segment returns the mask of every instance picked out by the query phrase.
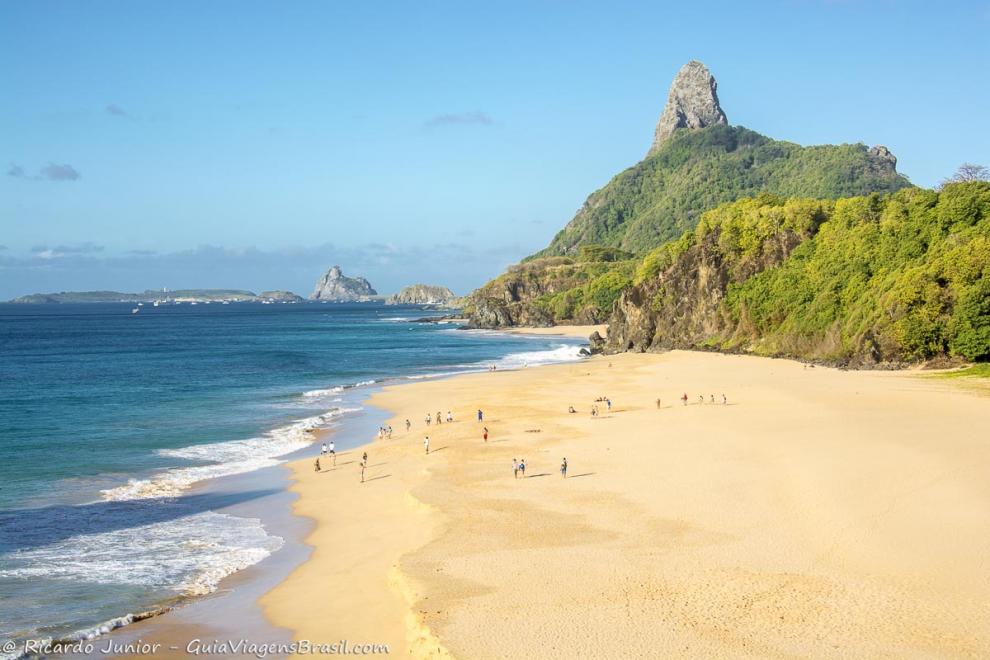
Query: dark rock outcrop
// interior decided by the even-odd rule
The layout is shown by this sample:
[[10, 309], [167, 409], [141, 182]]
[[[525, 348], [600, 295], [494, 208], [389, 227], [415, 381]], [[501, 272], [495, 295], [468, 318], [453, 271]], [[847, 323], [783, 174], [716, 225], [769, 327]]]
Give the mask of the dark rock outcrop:
[[344, 276], [340, 267], [335, 265], [318, 281], [314, 290], [310, 297], [311, 300], [332, 301], [340, 302], [365, 300], [378, 294], [364, 277], [351, 278]]
[[781, 263], [806, 236], [784, 231], [766, 244], [759, 256], [743, 264], [727, 264], [718, 243], [719, 235], [715, 231], [691, 248], [655, 278], [634, 286], [622, 293], [609, 320], [609, 332], [603, 351], [611, 353], [630, 351], [639, 352], [684, 349], [725, 348], [731, 341], [747, 335], [744, 319], [737, 323], [727, 313], [723, 304], [730, 282], [743, 281], [757, 272]]

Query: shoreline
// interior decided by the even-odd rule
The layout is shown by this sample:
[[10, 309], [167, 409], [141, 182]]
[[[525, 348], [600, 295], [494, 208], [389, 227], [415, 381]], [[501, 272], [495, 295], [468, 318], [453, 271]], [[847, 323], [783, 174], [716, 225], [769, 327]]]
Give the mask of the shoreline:
[[[297, 497], [290, 490], [290, 463], [294, 461], [309, 462], [308, 455], [325, 440], [332, 437], [339, 449], [364, 443], [362, 429], [386, 419], [385, 413], [367, 403], [384, 384], [394, 386], [423, 379], [444, 380], [452, 374], [427, 374], [421, 375], [394, 376], [338, 387], [339, 391], [356, 393], [357, 397], [334, 406], [347, 412], [327, 426], [312, 429], [309, 444], [281, 458], [281, 464], [250, 471], [203, 479], [187, 487], [182, 496], [215, 496], [219, 493], [256, 489], [261, 483], [277, 491], [278, 504], [237, 505], [228, 511], [226, 507], [219, 511], [243, 518], [260, 518], [267, 533], [284, 539], [285, 545], [258, 563], [235, 571], [222, 578], [212, 593], [190, 595], [178, 594], [163, 605], [152, 607], [138, 614], [125, 614], [94, 626], [91, 632], [97, 648], [103, 648], [102, 640], [124, 647], [133, 642], [159, 642], [166, 648], [177, 643], [181, 649], [190, 633], [197, 632], [236, 637], [244, 632], [239, 626], [244, 620], [259, 619], [251, 626], [252, 635], [263, 629], [266, 640], [282, 643], [290, 639], [285, 628], [272, 625], [263, 615], [257, 603], [259, 597], [306, 559], [312, 548], [302, 542], [314, 524], [312, 518], [292, 514], [291, 500]], [[141, 478], [142, 482], [155, 483], [165, 472], [155, 472]], [[218, 607], [224, 614], [203, 619], [204, 613], [216, 611]], [[477, 369], [455, 373], [480, 373], [485, 365], [478, 365]], [[60, 641], [74, 644], [76, 637], [70, 636]], [[289, 427], [306, 420], [286, 421]], [[116, 657], [132, 657], [125, 652]], [[116, 626], [106, 630], [108, 623]], [[102, 627], [106, 632], [96, 633]]]
[[500, 328], [494, 332], [503, 332], [507, 334], [537, 336], [558, 336], [576, 338], [586, 340], [596, 331], [604, 338], [607, 334], [608, 325], [604, 323], [595, 325], [560, 325], [548, 327], [514, 327]]
[[[972, 464], [990, 458], [987, 444], [965, 438], [964, 428], [990, 421], [984, 402], [942, 381], [934, 382], [903, 372], [852, 372], [776, 359], [674, 351], [666, 354], [623, 354], [558, 365], [387, 385], [368, 402], [392, 413], [393, 439], [372, 441], [352, 451], [336, 469], [314, 473], [311, 458], [291, 463], [295, 513], [316, 521], [306, 541], [314, 554], [259, 601], [270, 622], [294, 630], [294, 639], [388, 643], [392, 651], [420, 657], [494, 657], [540, 649], [542, 655], [565, 658], [616, 642], [628, 651], [753, 656], [800, 654], [869, 656], [885, 649], [901, 653], [980, 654], [990, 651], [990, 625], [957, 623], [986, 621], [986, 568], [978, 560], [989, 544], [953, 542], [952, 538], [990, 539], [990, 494], [974, 480]], [[680, 405], [673, 393], [680, 388], [700, 389], [699, 374], [730, 389], [729, 405]], [[425, 430], [421, 417], [426, 410], [450, 407], [456, 422]], [[612, 414], [592, 419], [586, 412], [598, 391], [617, 400]], [[508, 465], [517, 453], [530, 461], [535, 473], [514, 483]], [[477, 405], [486, 409], [491, 442], [482, 442], [478, 423], [467, 417]], [[888, 511], [880, 534], [864, 525], [876, 511]], [[614, 591], [621, 587], [638, 613], [622, 613]], [[368, 481], [360, 485], [356, 459], [369, 452]], [[571, 464], [571, 478], [564, 482], [555, 471], [564, 451]], [[569, 609], [597, 593], [593, 611]], [[434, 452], [426, 457], [420, 442], [429, 431]], [[662, 409], [653, 407], [653, 389], [664, 391]], [[937, 547], [913, 553], [922, 536]], [[951, 476], [930, 485], [932, 471]], [[656, 415], [663, 415], [663, 431], [653, 430]], [[581, 414], [565, 414], [570, 398]], [[403, 419], [408, 415], [414, 427], [406, 434]], [[947, 500], [958, 513], [941, 512]]]

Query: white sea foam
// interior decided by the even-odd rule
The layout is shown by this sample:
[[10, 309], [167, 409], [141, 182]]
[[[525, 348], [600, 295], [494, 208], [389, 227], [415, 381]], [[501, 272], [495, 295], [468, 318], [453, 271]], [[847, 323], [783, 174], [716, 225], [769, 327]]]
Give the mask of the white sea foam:
[[560, 344], [549, 350], [512, 353], [496, 360], [451, 366], [457, 370], [418, 374], [406, 376], [406, 380], [420, 380], [447, 377], [467, 373], [483, 372], [488, 370], [493, 363], [502, 370], [525, 368], [532, 366], [578, 361], [587, 357], [581, 353], [583, 347], [579, 345]]
[[302, 396], [309, 398], [319, 398], [331, 396], [343, 392], [344, 388], [340, 386], [330, 388], [310, 390], [303, 393]]
[[330, 388], [316, 389], [304, 392], [302, 396], [306, 398], [319, 398], [332, 397], [345, 391], [356, 388], [364, 387], [375, 384], [377, 380], [365, 380], [351, 384], [335, 386]]
[[200, 595], [212, 592], [223, 578], [258, 562], [284, 545], [283, 538], [267, 535], [259, 519], [242, 518], [210, 511], [180, 516], [173, 520], [91, 534], [84, 534], [28, 550], [19, 550], [7, 555], [5, 563], [13, 567], [0, 570], [0, 577], [59, 579], [98, 584], [128, 584], [171, 589], [184, 595]]
[[336, 409], [323, 414], [303, 419], [273, 430], [260, 437], [233, 441], [205, 444], [173, 449], [160, 449], [156, 453], [162, 456], [197, 461], [211, 461], [211, 464], [169, 469], [146, 479], [132, 479], [126, 484], [100, 492], [105, 500], [116, 501], [140, 499], [176, 497], [195, 483], [209, 479], [240, 474], [280, 464], [278, 458], [312, 444], [310, 431], [327, 426], [336, 416], [359, 409]]
[[582, 351], [585, 347], [569, 344], [559, 344], [550, 350], [536, 351], [528, 351], [509, 354], [494, 362], [498, 368], [507, 369], [525, 368], [525, 367], [576, 361], [583, 359]]

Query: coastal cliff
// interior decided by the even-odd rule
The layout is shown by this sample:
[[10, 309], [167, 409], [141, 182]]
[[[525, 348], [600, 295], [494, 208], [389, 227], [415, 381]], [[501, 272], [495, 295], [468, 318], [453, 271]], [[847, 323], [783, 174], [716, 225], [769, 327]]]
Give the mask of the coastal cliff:
[[313, 300], [341, 302], [366, 300], [378, 294], [364, 277], [351, 278], [344, 276], [341, 267], [336, 264], [326, 272], [318, 281], [309, 299]]
[[717, 96], [715, 79], [700, 62], [690, 62], [675, 77], [648, 156], [594, 193], [550, 245], [471, 293], [464, 308], [472, 326], [485, 328], [609, 323], [608, 340], [596, 338], [592, 347], [598, 352], [647, 351], [692, 348], [792, 357], [858, 367], [900, 366], [933, 360], [985, 359], [990, 356], [990, 284], [984, 263], [989, 263], [986, 182], [953, 182], [937, 192], [913, 187], [896, 169], [897, 159], [884, 145], [803, 146], [776, 141], [742, 127], [729, 126]]
[[610, 317], [608, 338], [596, 348], [605, 352], [704, 349], [806, 359], [859, 368], [896, 367], [932, 360], [982, 360], [990, 358], [990, 182], [950, 184], [938, 192], [914, 188], [886, 196], [875, 195], [835, 201], [762, 197], [726, 205], [706, 214], [695, 231], [648, 254], [638, 266], [634, 284], [619, 295]]
[[491, 328], [515, 325], [545, 326], [560, 323], [597, 323], [607, 319], [619, 294], [631, 285], [636, 264], [646, 253], [695, 229], [703, 213], [725, 203], [767, 192], [787, 197], [830, 199], [898, 190], [911, 185], [896, 169], [896, 159], [886, 147], [854, 144], [805, 147], [768, 138], [746, 128], [729, 126], [716, 94], [717, 83], [705, 65], [692, 60], [679, 71], [672, 84], [647, 158], [614, 177], [606, 186], [590, 195], [576, 215], [553, 239], [548, 246], [470, 294], [464, 306], [473, 326]]

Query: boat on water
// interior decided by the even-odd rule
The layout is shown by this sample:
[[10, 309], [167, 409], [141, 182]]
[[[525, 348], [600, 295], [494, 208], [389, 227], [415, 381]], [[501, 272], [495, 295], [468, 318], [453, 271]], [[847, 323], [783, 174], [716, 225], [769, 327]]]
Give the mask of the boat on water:
[[137, 314], [140, 310], [140, 308], [138, 307], [136, 307], [131, 310], [131, 314]]

